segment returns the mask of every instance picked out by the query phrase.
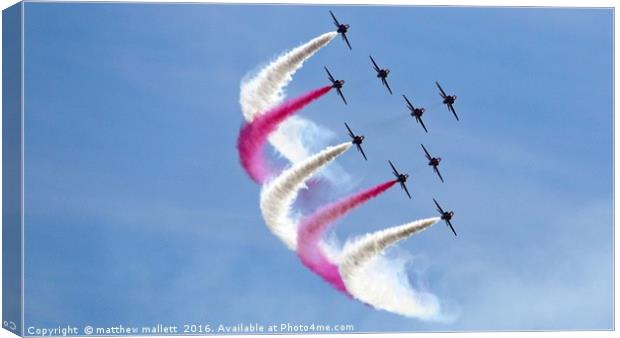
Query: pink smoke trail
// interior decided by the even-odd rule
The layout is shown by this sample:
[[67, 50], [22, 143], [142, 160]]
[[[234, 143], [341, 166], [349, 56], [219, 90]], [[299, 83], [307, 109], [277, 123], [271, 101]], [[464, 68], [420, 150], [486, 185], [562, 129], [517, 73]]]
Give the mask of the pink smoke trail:
[[288, 100], [281, 104], [258, 116], [253, 120], [242, 127], [237, 142], [237, 147], [241, 164], [251, 178], [257, 183], [262, 184], [271, 176], [274, 171], [268, 164], [263, 153], [263, 147], [267, 140], [269, 135], [277, 129], [278, 125], [313, 101], [321, 97], [331, 90], [331, 85], [314, 90], [299, 97]]
[[352, 209], [379, 195], [394, 185], [398, 181], [392, 180], [349, 196], [321, 208], [312, 214], [304, 218], [299, 224], [297, 254], [304, 265], [317, 274], [340, 291], [349, 294], [339, 272], [338, 266], [330, 261], [326, 256], [320, 246], [321, 239], [332, 223], [345, 215]]

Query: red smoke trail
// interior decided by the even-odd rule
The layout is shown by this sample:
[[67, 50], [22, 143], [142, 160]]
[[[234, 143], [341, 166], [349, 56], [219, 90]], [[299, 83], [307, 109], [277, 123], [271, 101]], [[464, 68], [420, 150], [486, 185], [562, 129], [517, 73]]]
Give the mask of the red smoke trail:
[[251, 178], [251, 179], [260, 184], [264, 183], [272, 175], [273, 171], [267, 163], [263, 153], [263, 147], [271, 133], [277, 129], [278, 125], [313, 101], [319, 98], [331, 90], [332, 86], [326, 86], [310, 92], [299, 97], [288, 100], [281, 104], [258, 116], [252, 121], [246, 124], [241, 128], [237, 143], [240, 161], [243, 167]]
[[303, 264], [342, 292], [348, 293], [339, 272], [337, 265], [329, 261], [325, 254], [319, 246], [321, 239], [326, 231], [333, 222], [344, 216], [352, 209], [379, 195], [394, 185], [398, 181], [392, 180], [344, 198], [340, 200], [325, 206], [303, 219], [300, 223], [298, 233], [298, 241], [297, 253]]

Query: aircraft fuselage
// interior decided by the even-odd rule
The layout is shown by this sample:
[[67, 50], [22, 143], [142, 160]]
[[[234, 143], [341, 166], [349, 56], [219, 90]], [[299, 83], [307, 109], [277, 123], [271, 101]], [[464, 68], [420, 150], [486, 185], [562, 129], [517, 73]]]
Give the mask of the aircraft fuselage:
[[418, 108], [414, 108], [412, 112], [411, 113], [412, 116], [417, 117], [421, 117], [423, 115], [424, 111], [422, 109]]

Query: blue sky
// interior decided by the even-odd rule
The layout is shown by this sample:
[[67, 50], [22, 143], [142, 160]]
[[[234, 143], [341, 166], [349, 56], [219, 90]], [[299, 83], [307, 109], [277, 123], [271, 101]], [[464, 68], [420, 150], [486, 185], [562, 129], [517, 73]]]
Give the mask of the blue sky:
[[[607, 9], [374, 7], [332, 7], [341, 21], [351, 23], [351, 51], [338, 39], [314, 56], [298, 73], [287, 90], [291, 97], [327, 83], [321, 66], [328, 65], [336, 77], [347, 79], [344, 91], [350, 104], [346, 107], [333, 92], [300, 113], [335, 132], [334, 143], [345, 140], [344, 121], [364, 136], [368, 162], [352, 151], [338, 161], [354, 179], [356, 189], [389, 179], [388, 158], [411, 175], [412, 201], [395, 188], [340, 222], [337, 233], [340, 239], [434, 214], [433, 197], [455, 212], [456, 239], [442, 223], [400, 245], [398, 250], [412, 254], [411, 275], [421, 279], [458, 318], [453, 323], [429, 323], [375, 310], [344, 297], [311, 273], [264, 227], [258, 207], [259, 187], [252, 183], [239, 166], [234, 144], [242, 118], [238, 102], [240, 79], [281, 52], [333, 28], [325, 6], [267, 6], [26, 3], [25, 10], [25, 176], [26, 240], [25, 325], [146, 325], [154, 323], [350, 323], [362, 331], [608, 329], [613, 328], [612, 201], [612, 11]], [[427, 108], [428, 135], [408, 116], [400, 94]], [[441, 105], [433, 81], [456, 94], [460, 123]], [[389, 80], [395, 95], [390, 96], [373, 75], [367, 54], [392, 71]], [[425, 165], [419, 142], [442, 158], [443, 185]]]

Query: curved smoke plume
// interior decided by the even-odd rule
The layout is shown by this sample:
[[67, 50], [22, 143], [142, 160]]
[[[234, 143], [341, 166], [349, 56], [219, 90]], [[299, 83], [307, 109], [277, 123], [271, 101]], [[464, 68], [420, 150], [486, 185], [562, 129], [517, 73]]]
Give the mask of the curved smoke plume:
[[[246, 121], [250, 122], [259, 114], [271, 108], [283, 100], [284, 94], [284, 89], [292, 79], [293, 74], [302, 66], [304, 62], [337, 36], [337, 32], [327, 32], [281, 55], [251, 78], [242, 81], [240, 92], [240, 103], [242, 112]], [[307, 120], [300, 117], [294, 117], [281, 124], [278, 128], [269, 138], [269, 142], [284, 156], [293, 163], [300, 161], [308, 157], [310, 153], [304, 144], [299, 141], [300, 130], [305, 128], [316, 129], [316, 125]]]
[[304, 265], [317, 274], [341, 292], [348, 292], [338, 270], [338, 265], [332, 262], [320, 244], [325, 233], [334, 222], [343, 217], [350, 211], [391, 188], [398, 181], [392, 180], [351, 195], [321, 208], [312, 214], [302, 219], [300, 223], [297, 236], [298, 240], [297, 253], [300, 259]]
[[287, 245], [290, 250], [296, 250], [297, 244], [297, 225], [296, 220], [291, 219], [290, 214], [291, 208], [295, 199], [307, 180], [337, 157], [351, 148], [352, 144], [350, 141], [339, 145], [329, 147], [318, 153], [284, 171], [277, 177], [263, 186], [260, 198], [260, 208], [264, 219], [268, 228]]
[[274, 174], [274, 170], [269, 166], [264, 156], [263, 147], [266, 142], [269, 135], [273, 133], [280, 124], [287, 119], [313, 101], [321, 97], [331, 90], [331, 86], [327, 86], [313, 90], [299, 97], [287, 101], [268, 111], [263, 114], [259, 115], [241, 128], [237, 142], [237, 146], [241, 164], [251, 178], [256, 182], [261, 184]]
[[440, 314], [440, 307], [439, 302], [435, 295], [421, 290], [416, 290], [410, 283], [404, 269], [404, 264], [388, 260], [383, 254], [385, 249], [398, 242], [428, 228], [439, 221], [440, 217], [435, 217], [421, 220], [367, 234], [346, 243], [340, 256], [339, 269], [340, 273], [349, 293], [355, 298], [376, 308], [406, 316], [424, 319], [435, 319]]

